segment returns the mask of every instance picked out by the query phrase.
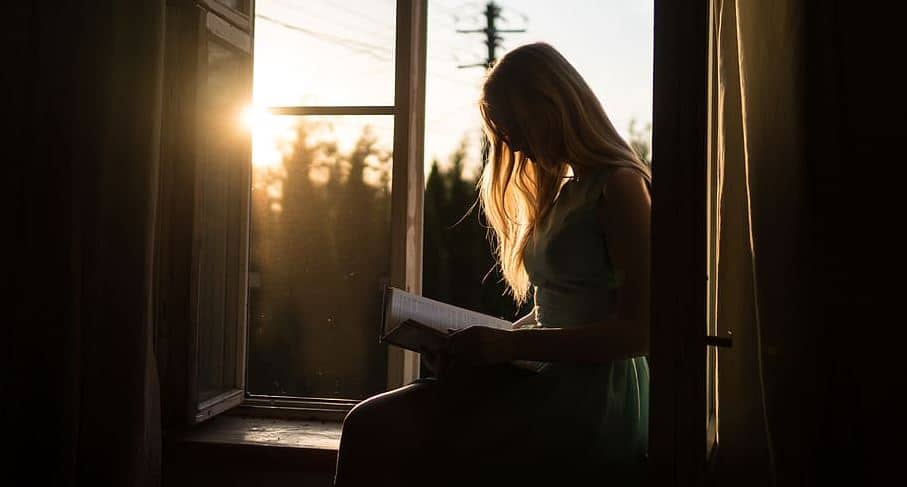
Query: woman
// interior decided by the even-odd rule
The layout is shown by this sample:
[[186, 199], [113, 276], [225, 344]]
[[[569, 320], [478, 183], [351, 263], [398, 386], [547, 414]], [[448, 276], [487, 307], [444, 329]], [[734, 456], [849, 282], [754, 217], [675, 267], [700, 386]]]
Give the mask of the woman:
[[[641, 484], [644, 475], [648, 432], [649, 263], [650, 171], [614, 129], [597, 98], [576, 70], [550, 45], [539, 43], [519, 47], [503, 57], [489, 74], [483, 88], [480, 109], [492, 151], [480, 183], [480, 203], [495, 236], [495, 255], [517, 304], [534, 298], [535, 311], [515, 322], [513, 331], [473, 327], [451, 334], [441, 380], [425, 380], [367, 399], [351, 411], [344, 422], [335, 481], [339, 487], [358, 485], [566, 485], [571, 482], [629, 485]], [[530, 372], [507, 363], [519, 359], [545, 362], [541, 372]]]

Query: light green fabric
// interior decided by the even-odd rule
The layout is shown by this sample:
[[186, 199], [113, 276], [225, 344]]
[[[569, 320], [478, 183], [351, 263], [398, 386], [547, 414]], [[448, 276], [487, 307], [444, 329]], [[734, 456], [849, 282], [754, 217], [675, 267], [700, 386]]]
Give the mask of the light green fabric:
[[[616, 279], [608, 253], [606, 237], [597, 216], [597, 204], [605, 189], [607, 170], [592, 170], [566, 182], [547, 217], [542, 221], [528, 244], [524, 256], [526, 268], [534, 288], [536, 318], [541, 327], [566, 327], [595, 326], [608, 316], [614, 304], [609, 301]], [[551, 364], [546, 372], [559, 375], [565, 381], [584, 381], [589, 395], [598, 396], [592, 403], [604, 404], [601, 408], [583, 414], [598, 414], [599, 418], [590, 418], [590, 422], [598, 425], [590, 461], [601, 463], [608, 480], [614, 485], [634, 485], [643, 481], [648, 439], [649, 368], [645, 356], [601, 365], [593, 372], [574, 373], [577, 369], [567, 364]]]

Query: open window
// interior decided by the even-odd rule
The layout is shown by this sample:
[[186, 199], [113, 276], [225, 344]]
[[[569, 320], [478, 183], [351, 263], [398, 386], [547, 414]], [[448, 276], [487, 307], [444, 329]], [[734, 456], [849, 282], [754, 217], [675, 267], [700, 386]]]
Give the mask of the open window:
[[[400, 0], [396, 6], [365, 1], [352, 5], [329, 2], [273, 2], [266, 0], [175, 1], [168, 6], [164, 115], [155, 267], [157, 348], [162, 370], [164, 422], [171, 425], [199, 422], [244, 402], [247, 413], [282, 413], [340, 419], [358, 400], [416, 379], [417, 355], [376, 342], [382, 290], [387, 284], [417, 292], [421, 291], [422, 136], [424, 112], [425, 2]], [[326, 8], [375, 20], [383, 30], [367, 42], [345, 37], [313, 12]], [[260, 43], [274, 43], [254, 69], [277, 70], [276, 85], [255, 87], [253, 104], [253, 32]], [[276, 127], [277, 135], [291, 139], [275, 161], [269, 159], [267, 141], [252, 140], [252, 132], [262, 124]]]
[[360, 400], [416, 379], [418, 356], [377, 341], [383, 291], [387, 284], [420, 293], [422, 226], [422, 153], [425, 64], [425, 1], [397, 1], [395, 6], [376, 2], [282, 2], [259, 0], [256, 5], [257, 49], [255, 100], [256, 135], [253, 159], [252, 233], [248, 384], [245, 413], [339, 419]]
[[175, 2], [167, 7], [167, 20], [160, 185], [155, 266], [155, 307], [157, 347], [161, 370], [165, 423], [199, 422], [242, 402], [244, 387], [248, 236], [249, 166], [250, 139], [240, 122], [240, 112], [251, 96], [252, 40], [249, 2], [240, 0], [231, 2]]
[[[155, 310], [165, 424], [201, 421], [240, 403], [253, 413], [340, 417], [361, 398], [409, 382], [419, 374], [416, 354], [376, 344], [380, 289], [389, 284], [419, 293], [421, 288], [427, 1], [398, 0], [391, 15], [387, 4], [323, 4], [372, 24], [376, 38], [352, 37], [332, 28], [318, 2], [277, 2], [233, 0], [175, 1], [168, 3], [160, 184], [155, 271]], [[714, 205], [710, 205], [715, 177], [708, 165], [709, 2], [681, 5], [655, 0], [653, 151], [653, 270], [652, 387], [650, 460], [657, 484], [687, 483], [682, 479], [700, 478], [717, 441], [716, 355], [710, 352], [708, 336], [717, 334], [711, 310], [717, 290], [706, 278], [714, 267]], [[300, 62], [314, 76], [337, 89], [309, 96], [287, 96], [278, 89], [256, 92], [256, 99], [268, 112], [250, 115], [291, 129], [287, 141], [300, 155], [294, 168], [258, 163], [250, 132], [239, 122], [252, 98], [252, 36], [261, 41], [270, 34], [308, 39], [310, 46], [270, 65], [279, 72], [283, 62]], [[266, 379], [281, 347], [312, 361], [297, 382]], [[294, 338], [266, 335], [280, 313], [318, 325], [320, 337], [293, 325]], [[365, 244], [369, 255], [329, 255], [322, 239], [332, 239], [331, 248]], [[314, 246], [306, 261], [280, 260], [300, 245]], [[326, 377], [318, 361], [342, 362], [345, 373]], [[303, 241], [277, 235], [288, 221], [302, 229]], [[304, 294], [312, 297], [302, 309], [290, 309], [282, 304]], [[274, 286], [282, 273], [295, 275], [303, 285]], [[353, 134], [354, 144], [345, 146], [335, 134]], [[324, 232], [328, 225], [346, 230], [343, 234]], [[316, 55], [329, 54], [313, 63], [304, 50]], [[287, 194], [305, 188], [292, 204]], [[331, 356], [356, 352], [358, 358]], [[352, 185], [338, 190], [331, 182]]]

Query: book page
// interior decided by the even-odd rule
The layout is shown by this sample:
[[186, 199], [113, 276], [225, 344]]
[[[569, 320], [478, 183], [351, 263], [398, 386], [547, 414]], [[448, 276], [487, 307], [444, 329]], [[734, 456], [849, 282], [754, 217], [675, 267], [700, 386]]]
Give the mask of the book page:
[[[381, 333], [383, 337], [395, 331], [405, 320], [412, 320], [445, 334], [471, 326], [476, 325], [508, 330], [512, 329], [512, 323], [495, 317], [416, 295], [393, 287], [388, 287], [385, 301], [384, 328]], [[535, 372], [539, 372], [547, 367], [548, 363], [544, 362], [521, 360], [511, 362], [515, 366]], [[413, 336], [406, 340], [397, 340], [397, 345], [412, 349], [419, 347], [406, 345], [417, 343]]]
[[384, 331], [385, 335], [405, 320], [410, 319], [426, 325], [446, 334], [451, 330], [459, 330], [469, 326], [478, 325], [501, 329], [511, 329], [511, 322], [488, 315], [444, 303], [420, 296], [395, 288], [388, 288], [388, 293], [384, 321]]

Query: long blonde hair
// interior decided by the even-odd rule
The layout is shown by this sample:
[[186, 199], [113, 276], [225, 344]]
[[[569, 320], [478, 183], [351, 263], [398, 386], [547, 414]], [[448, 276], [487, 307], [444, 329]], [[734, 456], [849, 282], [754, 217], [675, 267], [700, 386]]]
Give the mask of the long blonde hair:
[[597, 97], [574, 67], [553, 47], [542, 42], [518, 47], [504, 56], [489, 73], [483, 87], [479, 106], [490, 148], [490, 158], [479, 181], [480, 204], [486, 219], [493, 231], [493, 250], [509, 290], [518, 304], [528, 300], [530, 284], [523, 258], [525, 248], [537, 224], [550, 210], [570, 166], [579, 171], [585, 168], [628, 167], [637, 170], [647, 181], [651, 180], [650, 170], [614, 128]]

